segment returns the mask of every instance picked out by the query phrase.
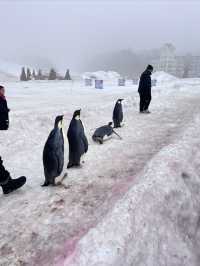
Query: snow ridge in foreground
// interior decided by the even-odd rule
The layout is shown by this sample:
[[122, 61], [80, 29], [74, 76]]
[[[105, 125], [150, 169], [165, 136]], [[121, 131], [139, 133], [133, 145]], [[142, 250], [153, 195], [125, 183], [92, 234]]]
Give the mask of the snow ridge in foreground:
[[122, 266], [137, 265], [160, 266], [164, 265], [173, 266], [178, 266], [199, 265], [200, 253], [200, 181], [199, 177], [200, 169], [200, 145], [199, 141], [200, 127], [200, 116], [195, 120], [195, 124], [191, 124], [189, 128], [181, 137], [178, 143], [175, 143], [166, 147], [157, 154], [149, 163], [140, 177], [140, 182], [134, 185], [122, 199], [117, 202], [113, 210], [94, 228], [89, 231], [87, 235], [81, 239], [71, 256], [65, 260], [64, 266]]

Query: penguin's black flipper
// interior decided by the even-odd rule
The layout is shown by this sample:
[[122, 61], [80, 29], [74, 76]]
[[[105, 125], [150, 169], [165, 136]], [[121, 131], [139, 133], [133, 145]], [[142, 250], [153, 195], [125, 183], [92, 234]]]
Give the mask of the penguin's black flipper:
[[122, 137], [113, 130], [113, 133], [117, 136], [118, 136], [121, 141], [122, 139]]
[[75, 165], [74, 164], [69, 162], [67, 166], [67, 169], [71, 168]]
[[88, 142], [87, 138], [83, 132], [83, 135], [81, 136], [84, 146], [84, 150], [86, 154], [88, 150]]

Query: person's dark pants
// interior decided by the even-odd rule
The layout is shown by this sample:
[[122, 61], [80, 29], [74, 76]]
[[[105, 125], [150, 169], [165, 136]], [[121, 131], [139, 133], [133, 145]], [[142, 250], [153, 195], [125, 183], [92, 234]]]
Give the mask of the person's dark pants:
[[0, 130], [8, 130], [9, 126], [9, 121], [7, 117], [5, 119], [5, 117], [0, 115]]
[[142, 112], [148, 110], [151, 100], [151, 95], [147, 95], [140, 93], [139, 92], [140, 98], [140, 112]]
[[8, 130], [9, 127], [8, 124], [3, 123], [1, 124], [0, 125], [0, 130]]

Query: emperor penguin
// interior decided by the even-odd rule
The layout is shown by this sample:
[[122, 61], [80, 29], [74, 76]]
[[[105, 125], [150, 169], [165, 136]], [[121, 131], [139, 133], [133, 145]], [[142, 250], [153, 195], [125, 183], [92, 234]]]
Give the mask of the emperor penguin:
[[67, 168], [75, 167], [80, 166], [80, 160], [82, 155], [88, 151], [88, 141], [84, 131], [84, 128], [82, 122], [80, 118], [81, 109], [74, 111], [74, 113], [72, 119], [70, 123], [69, 128], [67, 134], [68, 141], [69, 145], [69, 160]]
[[47, 140], [44, 147], [43, 154], [43, 161], [44, 169], [45, 181], [43, 185], [43, 186], [54, 185], [55, 185], [55, 179], [60, 176], [63, 170], [64, 162], [64, 138], [62, 126], [63, 120], [63, 115], [61, 115], [56, 117], [54, 127], [52, 131], [51, 131]]
[[106, 136], [108, 137], [112, 135], [113, 134], [117, 135], [119, 138], [120, 139], [122, 139], [120, 135], [118, 135], [119, 134], [115, 132], [112, 126], [112, 122], [107, 123], [109, 124], [103, 126], [96, 129], [92, 137], [92, 139], [96, 142], [100, 142], [98, 143], [103, 144], [104, 138]]
[[123, 99], [118, 99], [115, 105], [113, 112], [113, 116], [114, 128], [116, 128], [121, 127], [121, 123], [123, 120], [123, 114], [122, 103]]
[[96, 142], [100, 142], [98, 143], [103, 144], [103, 140], [105, 136], [109, 136], [108, 137], [112, 135], [113, 133], [113, 131], [112, 122], [107, 123], [109, 124], [100, 127], [96, 129], [92, 137], [92, 139]]

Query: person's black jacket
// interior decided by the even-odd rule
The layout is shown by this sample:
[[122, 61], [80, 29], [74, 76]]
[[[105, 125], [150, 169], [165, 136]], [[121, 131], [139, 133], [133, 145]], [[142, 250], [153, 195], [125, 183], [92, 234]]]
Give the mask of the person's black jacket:
[[7, 106], [7, 102], [5, 98], [5, 97], [0, 96], [0, 130], [7, 130], [9, 126], [9, 114], [8, 116], [9, 110]]
[[138, 90], [139, 94], [146, 96], [151, 96], [151, 73], [147, 68], [142, 74], [140, 78], [139, 86]]
[[5, 169], [3, 165], [3, 162], [0, 156], [0, 185], [3, 185], [7, 183], [10, 178], [10, 173], [6, 170]]

